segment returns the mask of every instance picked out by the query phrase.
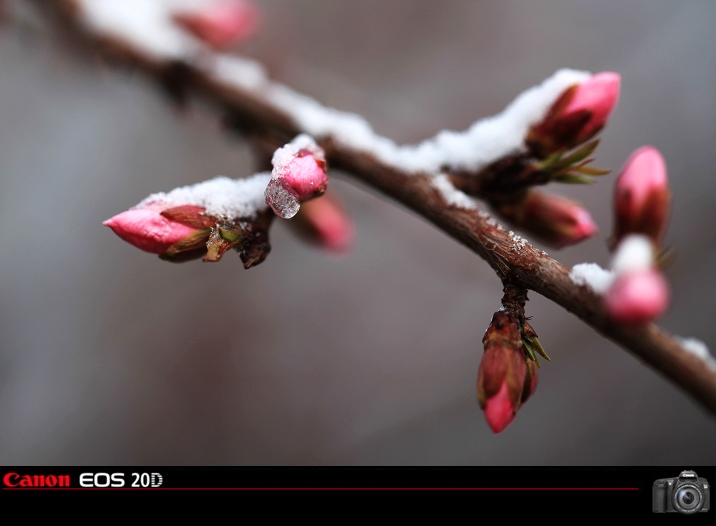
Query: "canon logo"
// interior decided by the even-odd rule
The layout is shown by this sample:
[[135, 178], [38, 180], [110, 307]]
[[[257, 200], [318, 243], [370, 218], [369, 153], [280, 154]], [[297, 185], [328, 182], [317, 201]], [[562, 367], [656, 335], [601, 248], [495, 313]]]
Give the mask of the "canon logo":
[[70, 487], [70, 475], [23, 475], [13, 472], [8, 472], [3, 478], [3, 482], [6, 487]]

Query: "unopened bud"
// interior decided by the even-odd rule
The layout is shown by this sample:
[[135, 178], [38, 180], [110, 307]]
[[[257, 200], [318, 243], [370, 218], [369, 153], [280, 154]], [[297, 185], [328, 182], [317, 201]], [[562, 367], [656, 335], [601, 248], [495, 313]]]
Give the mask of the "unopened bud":
[[188, 6], [174, 14], [174, 20], [180, 25], [215, 49], [225, 49], [235, 42], [245, 39], [256, 33], [259, 21], [259, 11], [249, 0], [210, 0], [199, 5]]
[[645, 146], [635, 151], [626, 163], [616, 183], [614, 200], [615, 214], [614, 233], [610, 242], [613, 249], [628, 234], [643, 234], [649, 237], [658, 247], [662, 241], [668, 220], [671, 197], [668, 182], [666, 165], [660, 152], [653, 147]]
[[495, 433], [501, 432], [512, 422], [521, 403], [528, 373], [519, 322], [513, 312], [503, 310], [495, 313], [483, 339], [484, 353], [478, 370], [477, 383], [477, 395], [480, 406], [484, 411], [487, 422]]
[[518, 227], [540, 238], [545, 242], [555, 247], [560, 248], [578, 243], [595, 235], [598, 229], [587, 210], [577, 203], [563, 197], [530, 190], [522, 201], [517, 203], [500, 207], [499, 212]]
[[[176, 245], [180, 246], [176, 254], [192, 252], [193, 258], [202, 256], [193, 252], [202, 247], [205, 253], [205, 244], [210, 232], [205, 223], [204, 209], [200, 207], [190, 206], [172, 208], [160, 203], [153, 203], [139, 208], [135, 208], [121, 213], [107, 220], [102, 224], [109, 227], [122, 239], [142, 250], [156, 254], [164, 254]], [[180, 209], [177, 214], [172, 215], [172, 210]]]
[[581, 84], [573, 86], [565, 91], [552, 106], [543, 120], [531, 128], [526, 139], [527, 144], [532, 152], [539, 157], [545, 156], [560, 151], [571, 149], [595, 136], [605, 125], [618, 101], [620, 89], [620, 75], [612, 72], [603, 72], [593, 76]]
[[307, 240], [312, 243], [336, 253], [343, 253], [349, 250], [353, 240], [353, 228], [352, 221], [341, 205], [332, 194], [328, 193], [319, 198], [303, 203], [299, 212], [290, 224], [295, 227], [299, 234]]
[[608, 316], [615, 322], [632, 325], [641, 325], [655, 320], [665, 312], [669, 303], [669, 286], [663, 274], [657, 269], [653, 244], [647, 237], [640, 235], [629, 235], [620, 243], [613, 258], [612, 268], [616, 278], [604, 296], [604, 306]]
[[665, 313], [669, 303], [669, 287], [662, 273], [654, 268], [644, 271], [628, 273], [616, 279], [604, 297], [605, 308], [610, 318], [615, 321], [626, 324], [637, 325], [643, 324], [653, 321]]
[[298, 136], [290, 143], [275, 152], [272, 161], [273, 165], [272, 176], [265, 193], [266, 202], [279, 217], [289, 219], [295, 216], [303, 202], [323, 194], [328, 185], [327, 166], [323, 151], [308, 135], [303, 134]]

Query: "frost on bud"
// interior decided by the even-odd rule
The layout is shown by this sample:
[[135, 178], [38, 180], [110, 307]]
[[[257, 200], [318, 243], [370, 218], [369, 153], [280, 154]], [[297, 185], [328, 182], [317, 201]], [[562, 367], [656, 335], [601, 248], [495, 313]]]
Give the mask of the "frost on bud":
[[630, 235], [623, 240], [618, 247], [613, 259], [612, 266], [616, 278], [603, 297], [606, 313], [613, 321], [630, 325], [642, 325], [652, 321], [663, 315], [669, 305], [669, 286], [663, 274], [656, 268], [655, 253], [652, 243], [647, 237], [640, 235]]
[[235, 42], [245, 39], [255, 34], [259, 23], [259, 13], [257, 7], [247, 0], [210, 0], [204, 2], [186, 6], [175, 13], [173, 17], [178, 24], [214, 48], [220, 50], [228, 47]]
[[210, 233], [210, 223], [203, 214], [204, 208], [192, 206], [168, 207], [159, 203], [153, 203], [142, 207], [128, 210], [117, 215], [105, 221], [103, 225], [108, 226], [122, 239], [142, 250], [152, 253], [163, 255], [169, 253], [177, 259], [191, 259], [202, 256], [206, 249], [205, 245]]
[[502, 310], [495, 313], [483, 339], [484, 353], [478, 370], [477, 383], [477, 396], [480, 406], [484, 410], [487, 421], [493, 431], [498, 433], [505, 429], [513, 420], [522, 401], [528, 374], [528, 368], [523, 350], [523, 344], [519, 321], [513, 312]]
[[615, 215], [614, 233], [609, 243], [613, 249], [628, 234], [643, 234], [649, 237], [656, 246], [660, 246], [668, 221], [671, 197], [668, 182], [666, 164], [660, 152], [651, 146], [645, 146], [635, 151], [630, 157], [623, 168], [616, 182], [614, 199]]
[[273, 168], [270, 181], [265, 192], [266, 202], [279, 217], [289, 219], [295, 216], [303, 202], [323, 194], [328, 185], [327, 166], [323, 151], [312, 138], [302, 133], [290, 143], [276, 151], [272, 159]]
[[620, 89], [620, 75], [612, 72], [603, 72], [593, 76], [583, 83], [573, 86], [565, 91], [554, 103], [543, 120], [531, 128], [526, 139], [527, 144], [531, 152], [538, 157], [543, 157], [559, 151], [569, 150], [590, 139], [604, 127], [618, 101]]
[[578, 243], [595, 235], [598, 229], [587, 210], [577, 203], [560, 196], [542, 193], [531, 189], [519, 203], [501, 206], [498, 211], [516, 226], [540, 238], [545, 242], [555, 247], [560, 248]]
[[353, 226], [350, 218], [341, 205], [332, 194], [328, 193], [320, 198], [303, 203], [300, 211], [290, 223], [301, 237], [312, 243], [335, 253], [344, 253], [350, 249], [353, 239]]

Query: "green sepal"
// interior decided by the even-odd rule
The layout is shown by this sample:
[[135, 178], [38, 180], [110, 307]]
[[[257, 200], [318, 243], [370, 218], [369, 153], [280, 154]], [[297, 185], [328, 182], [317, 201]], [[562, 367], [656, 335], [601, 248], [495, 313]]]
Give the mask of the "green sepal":
[[524, 352], [527, 358], [528, 358], [536, 363], [539, 368], [540, 366], [539, 362], [531, 345], [528, 343], [527, 339], [523, 339]]
[[[608, 175], [611, 171], [610, 170], [600, 169], [588, 166], [586, 166], [586, 162], [579, 166], [572, 168], [571, 172], [572, 171], [580, 173], [585, 175], [598, 176]], [[590, 162], [594, 159], [590, 159], [589, 162]]]
[[532, 351], [537, 353], [544, 358], [549, 361], [551, 360], [543, 348], [537, 337], [524, 338], [524, 342], [531, 347]]
[[545, 165], [545, 170], [551, 173], [557, 173], [562, 170], [587, 159], [596, 149], [599, 143], [599, 138], [586, 144], [582, 147], [570, 154], [549, 165]]
[[556, 182], [567, 184], [594, 184], [595, 182], [594, 177], [571, 173], [567, 173], [553, 179]]
[[240, 242], [243, 237], [243, 233], [239, 230], [239, 231], [223, 229], [224, 228], [219, 228], [219, 234], [221, 238], [232, 243]]

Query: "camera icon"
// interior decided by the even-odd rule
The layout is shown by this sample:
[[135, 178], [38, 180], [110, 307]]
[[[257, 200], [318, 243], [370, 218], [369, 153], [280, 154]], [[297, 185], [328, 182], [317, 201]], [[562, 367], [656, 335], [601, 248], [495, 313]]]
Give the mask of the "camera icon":
[[682, 471], [677, 478], [658, 479], [653, 483], [652, 508], [653, 513], [677, 512], [683, 514], [690, 514], [709, 511], [710, 505], [710, 488], [706, 479], [698, 477], [695, 471]]

